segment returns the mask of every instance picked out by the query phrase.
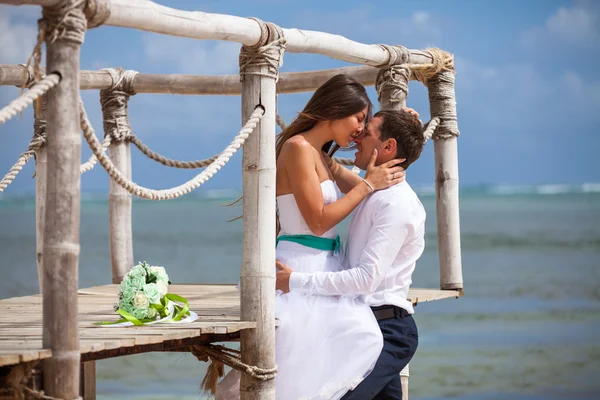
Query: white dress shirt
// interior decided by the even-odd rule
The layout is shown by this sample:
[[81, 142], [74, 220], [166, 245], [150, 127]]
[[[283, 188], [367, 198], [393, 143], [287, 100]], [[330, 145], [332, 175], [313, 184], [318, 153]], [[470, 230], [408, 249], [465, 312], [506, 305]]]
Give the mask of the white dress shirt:
[[337, 272], [291, 273], [289, 285], [292, 291], [323, 295], [360, 295], [369, 306], [394, 305], [400, 307], [412, 314], [414, 310], [407, 298], [416, 262], [424, 250], [424, 233], [426, 213], [422, 204], [408, 183], [405, 181], [389, 188], [372, 193], [357, 207], [350, 223], [345, 255], [345, 264], [347, 269]]

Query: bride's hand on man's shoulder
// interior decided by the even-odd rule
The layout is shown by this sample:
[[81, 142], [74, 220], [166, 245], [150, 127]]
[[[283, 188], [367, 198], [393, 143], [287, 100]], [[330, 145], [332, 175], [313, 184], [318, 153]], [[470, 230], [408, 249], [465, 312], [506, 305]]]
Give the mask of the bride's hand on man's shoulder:
[[399, 164], [405, 161], [405, 159], [394, 159], [377, 166], [375, 164], [377, 157], [377, 150], [374, 150], [365, 175], [365, 179], [375, 191], [377, 190], [381, 190], [404, 181], [405, 177], [405, 171]]

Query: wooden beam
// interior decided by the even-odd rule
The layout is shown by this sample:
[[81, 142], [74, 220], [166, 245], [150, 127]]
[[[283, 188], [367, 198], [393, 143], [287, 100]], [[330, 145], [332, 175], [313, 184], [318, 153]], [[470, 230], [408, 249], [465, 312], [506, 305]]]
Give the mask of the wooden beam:
[[[105, 23], [107, 25], [132, 28], [144, 31], [197, 39], [220, 40], [235, 42], [250, 46], [256, 45], [261, 39], [261, 28], [258, 22], [248, 18], [197, 11], [183, 11], [160, 5], [148, 0], [96, 0], [109, 10], [109, 15]], [[287, 41], [286, 52], [319, 54], [349, 62], [376, 66], [388, 63], [390, 59], [389, 53], [378, 45], [371, 45], [353, 41], [342, 36], [315, 31], [283, 28], [283, 33]], [[58, 4], [59, 0], [0, 0], [0, 2], [16, 5], [33, 4], [41, 5]], [[410, 50], [410, 62], [424, 64], [431, 62], [431, 57], [422, 51]]]
[[[146, 93], [192, 95], [241, 95], [240, 75], [209, 76], [176, 74], [141, 74], [136, 75], [133, 81], [133, 88], [136, 93]], [[315, 90], [332, 77], [338, 74], [345, 74], [354, 78], [365, 86], [374, 86], [378, 69], [370, 66], [354, 66], [340, 68], [302, 72], [281, 73], [277, 86], [277, 94], [310, 92]], [[84, 71], [80, 71], [80, 90], [102, 90], [110, 88], [113, 80], [107, 71]], [[27, 69], [22, 65], [0, 65], [0, 85], [15, 86], [20, 87], [28, 77]]]

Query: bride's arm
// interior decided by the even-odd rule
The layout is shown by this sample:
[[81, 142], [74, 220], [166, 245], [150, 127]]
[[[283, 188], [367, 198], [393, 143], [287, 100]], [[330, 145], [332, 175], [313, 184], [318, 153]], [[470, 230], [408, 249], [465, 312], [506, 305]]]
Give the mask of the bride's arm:
[[340, 189], [343, 193], [347, 193], [353, 188], [357, 185], [361, 183], [363, 178], [359, 175], [346, 168], [338, 163], [328, 156], [324, 154], [324, 157], [327, 162], [335, 181]]
[[373, 155], [365, 180], [361, 179], [362, 183], [354, 186], [345, 196], [332, 203], [325, 206], [318, 175], [315, 169], [315, 160], [312, 146], [308, 143], [300, 140], [292, 140], [285, 143], [280, 154], [290, 187], [303, 218], [314, 235], [321, 235], [329, 230], [346, 218], [371, 191], [385, 188], [393, 184], [398, 183], [400, 179], [391, 179], [392, 174], [399, 171], [401, 167], [395, 167], [397, 159], [377, 167], [373, 166], [377, 155]]

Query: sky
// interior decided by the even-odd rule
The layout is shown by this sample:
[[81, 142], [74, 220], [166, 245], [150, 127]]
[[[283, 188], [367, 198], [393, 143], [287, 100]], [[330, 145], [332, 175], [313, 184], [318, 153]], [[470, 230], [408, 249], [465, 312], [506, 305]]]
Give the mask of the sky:
[[[284, 27], [323, 31], [368, 44], [400, 44], [412, 49], [440, 48], [455, 54], [457, 112], [460, 135], [458, 139], [460, 186], [497, 185], [579, 184], [600, 181], [600, 169], [595, 165], [600, 149], [600, 81], [597, 72], [600, 56], [600, 2], [592, 0], [396, 0], [372, 2], [348, 0], [312, 1], [270, 0], [236, 1], [232, 0], [178, 1], [155, 1], [174, 8], [247, 17], [257, 17]], [[204, 159], [220, 152], [238, 132], [242, 123], [239, 96], [194, 96], [137, 94], [129, 102], [131, 124], [135, 134], [152, 149], [168, 157], [184, 160]], [[144, 73], [216, 75], [238, 73], [239, 44], [225, 41], [205, 41], [173, 37], [130, 29], [105, 26], [87, 32], [81, 55], [81, 69], [93, 70], [112, 67], [122, 67]], [[25, 63], [35, 43], [40, 7], [0, 6], [0, 65]], [[23, 114], [0, 126], [0, 175], [4, 175], [26, 148], [32, 135], [32, 109], [28, 108]], [[157, 189], [169, 188], [185, 182], [199, 172], [173, 169], [154, 163], [133, 149], [133, 180], [138, 184]], [[286, 53], [281, 72], [318, 70], [353, 65], [321, 55]], [[417, 185], [432, 185], [434, 181], [433, 145], [430, 141], [419, 160], [408, 170], [407, 181]], [[241, 152], [204, 186], [204, 189], [241, 188]], [[309, 99], [311, 93], [279, 95], [279, 112], [286, 121], [291, 121]], [[426, 89], [419, 82], [411, 82], [407, 104], [419, 111], [424, 122], [430, 118]], [[82, 191], [87, 192], [107, 191], [108, 175], [98, 166], [82, 177]], [[5, 192], [16, 195], [35, 191], [32, 160]], [[97, 134], [103, 135], [98, 91], [84, 91], [83, 100]], [[0, 86], [0, 106], [6, 105], [20, 93], [18, 88]], [[91, 154], [87, 143], [82, 140], [82, 162]], [[374, 104], [378, 99], [373, 88], [368, 89]]]

